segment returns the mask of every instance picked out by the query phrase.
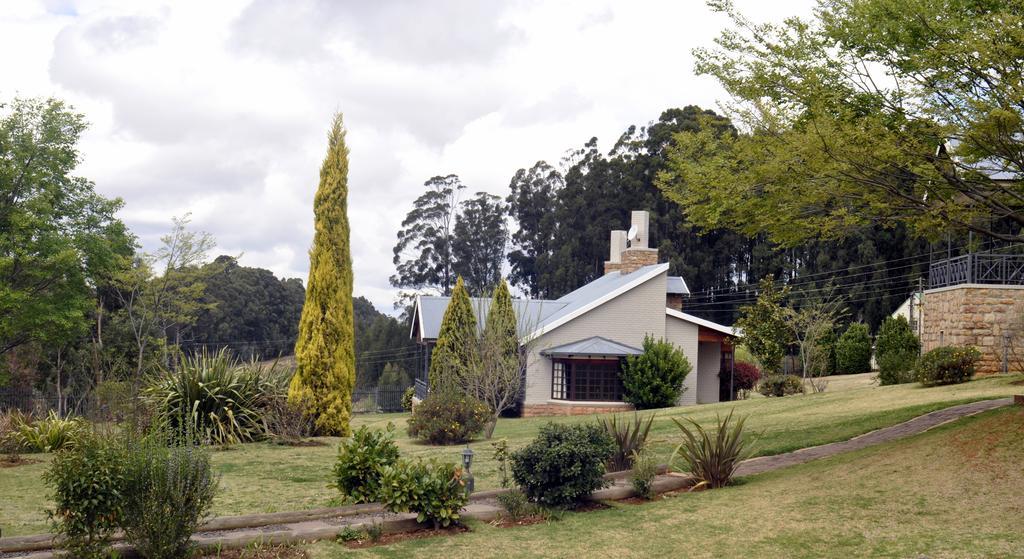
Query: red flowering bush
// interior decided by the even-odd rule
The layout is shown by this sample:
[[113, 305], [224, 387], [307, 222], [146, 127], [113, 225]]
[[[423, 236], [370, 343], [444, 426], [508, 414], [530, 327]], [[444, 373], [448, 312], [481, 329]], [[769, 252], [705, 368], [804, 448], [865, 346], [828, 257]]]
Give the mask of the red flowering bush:
[[733, 385], [736, 390], [753, 390], [757, 383], [761, 377], [761, 372], [755, 365], [748, 363], [738, 361], [734, 363], [733, 376]]

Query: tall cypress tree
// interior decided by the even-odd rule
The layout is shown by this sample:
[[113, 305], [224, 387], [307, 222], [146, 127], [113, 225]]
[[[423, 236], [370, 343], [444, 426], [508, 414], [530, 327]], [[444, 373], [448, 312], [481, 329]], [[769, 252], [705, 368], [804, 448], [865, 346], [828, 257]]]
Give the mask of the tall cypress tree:
[[443, 318], [435, 347], [432, 352], [429, 374], [430, 386], [432, 391], [454, 390], [460, 388], [470, 372], [474, 370], [477, 359], [477, 325], [470, 298], [461, 276], [457, 280]]
[[319, 187], [314, 200], [315, 237], [310, 252], [310, 269], [305, 301], [300, 321], [296, 351], [297, 369], [289, 387], [289, 400], [300, 404], [315, 421], [316, 432], [321, 435], [346, 436], [350, 433], [351, 399], [355, 378], [353, 305], [352, 298], [353, 279], [347, 213], [347, 193], [348, 152], [341, 113], [335, 115], [328, 137], [328, 151], [321, 167]]

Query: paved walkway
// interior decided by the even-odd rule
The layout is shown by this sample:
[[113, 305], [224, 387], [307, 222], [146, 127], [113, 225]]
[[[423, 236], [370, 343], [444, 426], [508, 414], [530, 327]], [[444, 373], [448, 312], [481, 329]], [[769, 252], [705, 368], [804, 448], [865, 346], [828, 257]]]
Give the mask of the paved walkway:
[[945, 423], [967, 416], [1009, 405], [1014, 402], [1011, 397], [993, 400], [986, 400], [947, 408], [928, 413], [896, 425], [876, 430], [844, 441], [806, 448], [783, 454], [756, 458], [745, 461], [738, 468], [737, 475], [751, 475], [811, 461], [817, 459], [856, 450], [918, 434]]
[[[258, 526], [206, 531], [195, 534], [192, 539], [203, 548], [239, 547], [258, 541], [284, 543], [335, 538], [344, 528], [362, 528], [369, 524], [380, 524], [385, 532], [404, 531], [416, 529], [415, 515], [382, 513], [378, 506], [364, 504], [364, 508], [342, 517], [316, 518]], [[915, 435], [947, 422], [1011, 404], [1012, 397], [994, 400], [987, 400], [943, 409], [920, 416], [900, 424], [870, 432], [846, 441], [812, 447], [778, 455], [750, 459], [740, 465], [736, 475], [750, 475], [778, 469]], [[487, 521], [501, 514], [502, 510], [491, 495], [482, 495], [463, 511], [463, 517]], [[626, 478], [616, 479], [611, 487], [595, 492], [592, 498], [602, 500], [615, 500], [633, 496]], [[673, 490], [692, 484], [692, 479], [678, 474], [659, 475], [655, 483], [657, 492]], [[0, 559], [54, 559], [57, 555], [50, 549], [40, 549], [34, 552], [6, 553], [0, 552]], [[10, 543], [21, 538], [6, 538]]]

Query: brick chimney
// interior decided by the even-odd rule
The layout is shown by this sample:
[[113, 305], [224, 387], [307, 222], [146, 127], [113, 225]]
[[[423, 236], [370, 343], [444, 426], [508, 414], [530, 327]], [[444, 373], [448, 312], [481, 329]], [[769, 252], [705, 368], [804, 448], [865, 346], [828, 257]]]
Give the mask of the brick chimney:
[[631, 273], [642, 267], [658, 263], [658, 251], [649, 247], [649, 213], [645, 211], [632, 211], [631, 216], [631, 239], [627, 232], [619, 230], [612, 230], [610, 238], [610, 259], [603, 264], [605, 274], [615, 271], [619, 271], [624, 274]]

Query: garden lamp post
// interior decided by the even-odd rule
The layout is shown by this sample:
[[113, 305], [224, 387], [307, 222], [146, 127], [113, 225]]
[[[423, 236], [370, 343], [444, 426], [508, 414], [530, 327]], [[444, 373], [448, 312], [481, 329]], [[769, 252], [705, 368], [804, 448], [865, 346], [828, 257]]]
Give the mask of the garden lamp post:
[[474, 455], [474, 451], [468, 446], [462, 451], [462, 461], [464, 468], [464, 477], [467, 497], [474, 491], [474, 479], [471, 471], [471, 467]]

